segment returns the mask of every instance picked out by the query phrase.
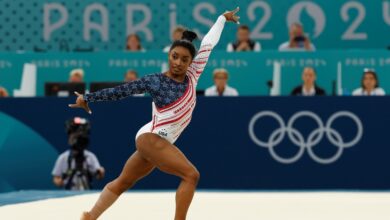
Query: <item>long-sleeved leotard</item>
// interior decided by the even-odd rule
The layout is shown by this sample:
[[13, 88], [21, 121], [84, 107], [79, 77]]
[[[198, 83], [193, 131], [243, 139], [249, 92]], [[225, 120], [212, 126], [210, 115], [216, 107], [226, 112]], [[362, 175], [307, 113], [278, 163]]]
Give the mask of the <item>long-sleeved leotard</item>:
[[196, 103], [196, 88], [198, 80], [206, 65], [211, 52], [214, 46], [218, 43], [226, 21], [225, 16], [219, 16], [216, 22], [205, 36], [201, 43], [199, 51], [191, 64], [187, 70], [184, 82], [178, 82], [166, 76], [162, 73], [148, 75], [139, 79], [114, 88], [104, 89], [94, 93], [86, 94], [84, 97], [85, 101], [90, 102], [116, 100], [130, 96], [134, 94], [149, 93], [153, 100], [153, 114], [152, 121], [141, 128], [136, 137], [144, 133], [149, 132], [155, 133], [173, 143], [176, 141], [179, 136], [189, 123]]

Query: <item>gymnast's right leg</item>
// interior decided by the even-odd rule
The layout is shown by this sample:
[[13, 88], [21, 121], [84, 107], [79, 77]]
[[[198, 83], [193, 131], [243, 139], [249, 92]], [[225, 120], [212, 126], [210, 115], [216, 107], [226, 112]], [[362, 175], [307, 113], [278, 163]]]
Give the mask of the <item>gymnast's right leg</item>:
[[133, 186], [136, 182], [149, 174], [155, 167], [141, 156], [137, 150], [127, 161], [119, 177], [114, 180], [106, 185], [101, 194], [99, 198], [92, 209], [88, 212], [84, 212], [80, 220], [94, 220], [98, 218], [102, 213], [114, 203], [121, 194]]

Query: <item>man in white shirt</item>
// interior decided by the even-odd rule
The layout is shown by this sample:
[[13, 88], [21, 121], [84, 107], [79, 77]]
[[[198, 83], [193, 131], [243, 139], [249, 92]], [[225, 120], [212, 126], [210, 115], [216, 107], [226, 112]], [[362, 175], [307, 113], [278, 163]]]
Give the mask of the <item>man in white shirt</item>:
[[303, 27], [301, 24], [297, 23], [293, 23], [290, 27], [289, 33], [290, 37], [289, 41], [288, 41], [284, 43], [279, 46], [279, 51], [315, 51], [316, 49], [314, 45], [311, 42], [308, 36], [305, 36]]
[[215, 69], [213, 73], [213, 77], [215, 85], [210, 87], [205, 90], [205, 96], [237, 96], [239, 95], [236, 89], [231, 87], [227, 85], [228, 77], [228, 73], [226, 69], [221, 68], [219, 69]]
[[233, 43], [229, 43], [227, 47], [227, 52], [231, 52], [252, 51], [258, 52], [261, 51], [261, 46], [259, 42], [256, 42], [250, 39], [250, 31], [249, 27], [245, 25], [242, 25], [238, 27], [238, 29], [236, 35], [237, 40]]

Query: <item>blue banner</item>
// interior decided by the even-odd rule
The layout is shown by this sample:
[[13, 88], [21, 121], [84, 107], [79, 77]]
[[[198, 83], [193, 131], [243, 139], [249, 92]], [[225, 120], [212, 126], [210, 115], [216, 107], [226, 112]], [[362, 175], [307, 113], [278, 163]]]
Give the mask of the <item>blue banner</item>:
[[[349, 94], [361, 85], [361, 79], [364, 68], [374, 68], [378, 75], [380, 84], [389, 94], [390, 90], [390, 52], [382, 50], [374, 50], [372, 51], [326, 51], [311, 53], [285, 53], [273, 52], [251, 53], [239, 53], [213, 52], [198, 85], [198, 90], [203, 90], [213, 85], [212, 71], [217, 68], [226, 68], [229, 73], [229, 85], [237, 89], [240, 95], [247, 96], [269, 95], [269, 89], [266, 82], [273, 79], [273, 69], [274, 62], [278, 62], [282, 65], [281, 74], [281, 95], [289, 95], [293, 88], [302, 83], [301, 75], [304, 67], [309, 66], [314, 67], [317, 72], [317, 84], [325, 89], [328, 95], [333, 93], [333, 82], [338, 81], [337, 73], [341, 73], [342, 87]], [[14, 89], [20, 88], [24, 63], [34, 63], [37, 67], [37, 96], [44, 96], [44, 83], [49, 82], [68, 81], [70, 70], [77, 68], [85, 69], [85, 79], [86, 83], [104, 81], [122, 81], [125, 73], [128, 69], [135, 69], [142, 76], [148, 74], [161, 72], [167, 61], [167, 54], [160, 52], [134, 53], [114, 52], [102, 53], [50, 53], [46, 54], [34, 53], [0, 53], [0, 86], [6, 87], [12, 95]]]
[[[241, 23], [248, 25], [251, 29], [251, 37], [262, 44], [263, 49], [277, 49], [279, 45], [288, 40], [288, 27], [293, 22], [299, 22], [303, 24], [306, 32], [318, 49], [351, 48], [386, 48], [390, 43], [388, 37], [390, 33], [390, 0], [374, 1], [370, 0], [340, 1], [316, 0], [312, 1], [302, 0], [281, 0], [277, 1], [263, 0], [235, 0], [231, 1], [213, 0], [206, 1], [190, 0], [183, 1], [177, 0], [164, 1], [148, 0], [139, 1], [131, 0], [122, 1], [96, 0], [86, 0], [82, 1], [72, 0], [1, 0], [0, 5], [0, 32], [3, 37], [0, 41], [0, 50], [14, 51], [19, 50], [38, 50], [61, 51], [86, 50], [90, 49], [99, 50], [125, 50], [126, 36], [130, 33], [138, 33], [141, 37], [143, 46], [148, 50], [160, 50], [170, 44], [171, 32], [176, 25], [183, 25], [198, 32], [202, 36], [206, 33], [218, 16], [226, 10], [240, 6]], [[225, 50], [228, 42], [235, 40], [236, 24], [227, 26], [218, 48]]]
[[[269, 98], [265, 97], [227, 98], [204, 98], [200, 97], [190, 125], [176, 143], [200, 171], [201, 175], [200, 188], [209, 189], [390, 189], [390, 175], [388, 171], [390, 164], [390, 150], [387, 139], [390, 121], [390, 99], [386, 97], [323, 97], [315, 98], [293, 97]], [[93, 115], [88, 115], [81, 110], [71, 110], [66, 106], [75, 99], [0, 99], [0, 191], [19, 189], [42, 189], [53, 188], [50, 173], [58, 154], [68, 149], [63, 122], [73, 116], [88, 117], [92, 123], [90, 150], [96, 153], [101, 163], [107, 169], [107, 175], [104, 181], [96, 182], [95, 186], [101, 187], [119, 174], [125, 161], [135, 150], [134, 137], [139, 128], [151, 119], [151, 99], [135, 97], [117, 102], [92, 104]], [[171, 189], [176, 187], [179, 179], [156, 171], [136, 185], [136, 189]]]

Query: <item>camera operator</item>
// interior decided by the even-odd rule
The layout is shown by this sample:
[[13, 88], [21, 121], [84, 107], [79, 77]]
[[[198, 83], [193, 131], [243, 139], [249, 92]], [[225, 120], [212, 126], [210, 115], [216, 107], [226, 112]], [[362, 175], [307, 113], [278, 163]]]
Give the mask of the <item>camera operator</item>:
[[90, 124], [87, 119], [76, 117], [66, 121], [66, 129], [68, 136], [68, 142], [70, 146], [70, 149], [61, 154], [58, 158], [52, 172], [54, 185], [69, 190], [87, 190], [92, 188], [92, 181], [94, 178], [98, 179], [103, 179], [105, 171], [94, 154], [86, 149], [89, 144], [89, 138]]
[[289, 33], [290, 37], [289, 41], [288, 41], [284, 43], [279, 46], [279, 51], [315, 51], [316, 49], [314, 45], [310, 41], [309, 37], [304, 34], [304, 30], [302, 25], [298, 23], [293, 23], [290, 27]]

